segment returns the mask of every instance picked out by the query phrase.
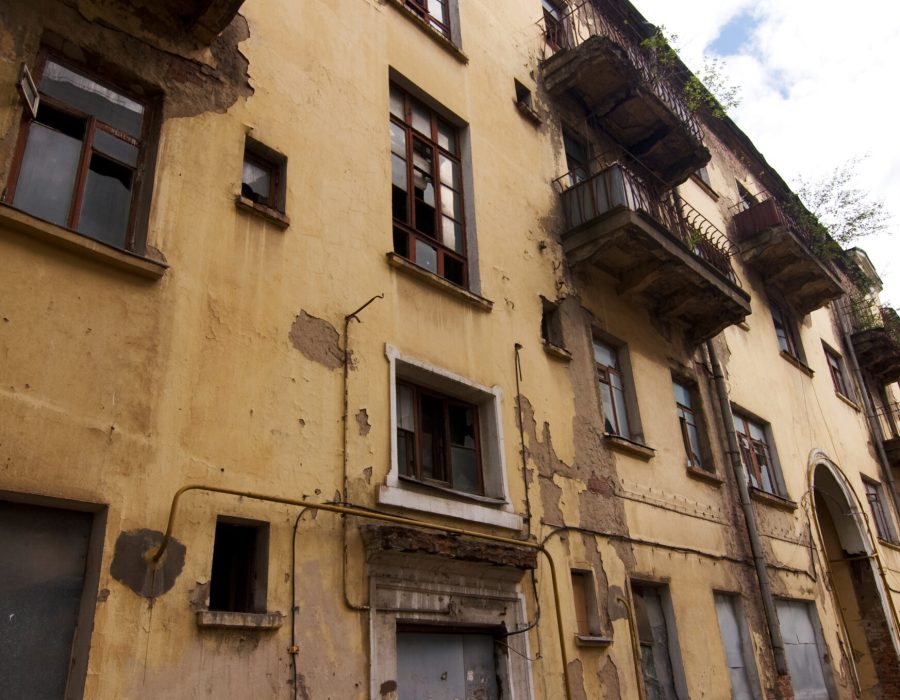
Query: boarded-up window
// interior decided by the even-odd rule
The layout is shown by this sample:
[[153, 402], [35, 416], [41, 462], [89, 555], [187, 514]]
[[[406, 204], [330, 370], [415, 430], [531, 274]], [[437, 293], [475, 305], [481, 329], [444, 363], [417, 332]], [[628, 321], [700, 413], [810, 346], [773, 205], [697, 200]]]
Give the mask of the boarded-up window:
[[670, 632], [668, 628], [662, 595], [665, 589], [659, 586], [632, 585], [635, 621], [639, 638], [643, 679], [647, 700], [677, 700], [679, 696], [676, 691], [672, 655], [669, 640]]
[[[78, 624], [93, 517], [91, 513], [5, 502], [0, 501], [0, 696], [7, 698], [64, 698], [66, 687], [80, 685], [77, 679], [68, 679], [76, 628]], [[90, 635], [88, 626], [78, 634]]]
[[398, 700], [477, 698], [481, 700], [499, 700], [493, 636], [488, 634], [441, 633], [408, 631], [397, 633], [397, 682]]
[[778, 618], [787, 656], [789, 670], [796, 700], [829, 700], [822, 660], [823, 655], [818, 643], [815, 626], [813, 604], [802, 601], [781, 600], [776, 602]]
[[738, 596], [730, 594], [716, 593], [714, 597], [718, 620], [729, 673], [731, 681], [732, 695], [733, 700], [756, 700], [760, 697], [759, 688], [753, 654], [747, 633], [746, 625], [744, 621]]

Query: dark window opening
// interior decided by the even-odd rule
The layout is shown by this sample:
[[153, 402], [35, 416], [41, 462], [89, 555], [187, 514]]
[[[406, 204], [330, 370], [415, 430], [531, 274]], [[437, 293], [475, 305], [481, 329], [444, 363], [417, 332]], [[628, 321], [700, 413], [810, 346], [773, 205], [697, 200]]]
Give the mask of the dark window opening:
[[484, 493], [478, 407], [411, 384], [397, 382], [398, 469], [402, 476], [424, 482], [430, 482], [463, 492], [478, 494]]
[[218, 517], [216, 525], [210, 585], [210, 610], [235, 612], [262, 613], [266, 611], [268, 544], [268, 524]]
[[241, 195], [255, 203], [284, 213], [285, 207], [285, 193], [286, 157], [252, 139], [248, 138], [245, 145], [242, 173]]
[[558, 348], [565, 348], [560, 311], [558, 305], [542, 297], [541, 337], [544, 342]]
[[542, 0], [545, 41], [552, 51], [559, 51], [564, 45], [565, 41], [564, 28], [562, 16], [563, 12], [560, 6], [552, 0]]
[[588, 160], [587, 153], [587, 149], [583, 142], [582, 142], [564, 130], [563, 138], [566, 161], [566, 165], [568, 173], [569, 186], [574, 186], [588, 179], [588, 173], [587, 164]]
[[392, 84], [390, 91], [391, 117], [390, 123], [391, 153], [392, 204], [394, 252], [421, 267], [460, 286], [468, 286], [467, 252], [459, 132], [434, 112]]
[[663, 598], [665, 591], [664, 587], [632, 584], [632, 595], [634, 606], [634, 614], [640, 652], [641, 668], [645, 690], [648, 698], [655, 700], [677, 700], [679, 696], [676, 691], [673, 658], [669, 643], [670, 630]]
[[145, 105], [49, 57], [44, 60], [38, 85], [41, 99], [36, 117], [26, 119], [20, 136], [19, 153], [5, 198], [15, 207], [44, 220], [79, 232], [84, 235], [120, 249], [135, 250], [134, 222], [146, 122]]
[[528, 110], [533, 110], [533, 98], [531, 90], [519, 81], [514, 79], [514, 84], [517, 104], [522, 107]]
[[707, 167], [706, 165], [695, 171], [695, 174], [706, 186], [711, 188], [711, 183]]
[[890, 542], [894, 541], [893, 531], [889, 523], [888, 515], [883, 502], [881, 485], [865, 478], [863, 482], [868, 503], [872, 513], [876, 531], [878, 537], [882, 540]]
[[601, 635], [599, 613], [592, 571], [572, 570], [571, 577], [576, 623], [576, 632], [578, 636], [588, 637]]
[[778, 343], [780, 350], [795, 359], [803, 362], [803, 357], [800, 344], [797, 337], [796, 326], [792, 317], [779, 306], [773, 304], [771, 307], [771, 313]]
[[758, 198], [751, 194], [747, 187], [739, 181], [736, 181], [739, 199], [739, 210], [744, 211], [750, 208], [754, 205], [758, 203]]

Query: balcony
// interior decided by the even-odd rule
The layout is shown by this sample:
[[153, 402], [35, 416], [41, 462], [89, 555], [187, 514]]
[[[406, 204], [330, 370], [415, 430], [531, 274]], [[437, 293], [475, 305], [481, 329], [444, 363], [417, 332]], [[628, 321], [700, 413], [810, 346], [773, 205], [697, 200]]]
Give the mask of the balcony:
[[245, 0], [157, 0], [150, 2], [143, 0], [110, 0], [101, 4], [93, 3], [92, 10], [99, 18], [109, 22], [118, 27], [122, 24], [123, 18], [132, 17], [138, 20], [143, 30], [177, 41], [186, 36], [204, 45], [208, 45], [231, 23]]
[[824, 241], [815, 237], [811, 228], [798, 225], [772, 197], [749, 206], [733, 216], [734, 237], [745, 263], [756, 270], [766, 284], [782, 295], [799, 315], [803, 316], [844, 294], [842, 286], [832, 271], [824, 251]]
[[715, 335], [728, 326], [742, 321], [750, 312], [749, 295], [739, 287], [731, 265], [728, 240], [720, 232], [688, 205], [677, 206], [672, 200], [644, 182], [624, 164], [616, 162], [599, 167], [595, 175], [581, 179], [573, 172], [556, 181], [566, 221], [562, 244], [569, 263], [575, 268], [582, 266], [598, 269], [613, 277], [618, 293], [636, 299], [661, 319], [685, 327], [688, 343], [699, 343]]
[[886, 306], [876, 307], [864, 299], [854, 301], [851, 305], [851, 317], [853, 328], [851, 339], [860, 366], [883, 384], [889, 384], [900, 380], [900, 319], [895, 309]]
[[545, 12], [543, 23], [546, 52], [552, 54], [544, 62], [542, 68], [544, 84], [549, 93], [579, 113], [598, 119], [604, 132], [641, 160], [658, 177], [669, 186], [677, 185], [709, 161], [710, 153], [703, 144], [699, 124], [683, 98], [679, 87], [671, 85], [658, 75], [640, 37], [623, 22], [623, 29], [603, 14], [591, 0], [582, 0], [555, 17]]

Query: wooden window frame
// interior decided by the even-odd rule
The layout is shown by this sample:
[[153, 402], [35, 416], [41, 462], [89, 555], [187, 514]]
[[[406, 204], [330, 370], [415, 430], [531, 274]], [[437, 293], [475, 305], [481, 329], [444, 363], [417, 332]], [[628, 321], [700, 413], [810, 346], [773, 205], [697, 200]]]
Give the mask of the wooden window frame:
[[891, 525], [887, 509], [885, 507], [883, 495], [884, 491], [880, 483], [871, 479], [863, 478], [865, 494], [871, 512], [875, 527], [877, 537], [881, 540], [893, 543], [895, 541], [894, 532]]
[[[403, 96], [403, 120], [390, 114], [390, 122], [403, 130], [405, 142], [406, 175], [407, 181], [406, 204], [409, 222], [402, 221], [392, 217], [395, 253], [418, 265], [416, 258], [416, 241], [420, 240], [426, 245], [436, 250], [436, 275], [452, 284], [468, 289], [469, 285], [468, 248], [465, 195], [465, 175], [461, 156], [462, 146], [461, 129], [395, 83], [391, 83], [391, 90]], [[414, 144], [416, 140], [431, 148], [433, 156], [430, 176], [432, 180], [434, 191], [434, 237], [416, 228], [416, 200], [414, 182]], [[440, 158], [441, 154], [456, 164], [460, 177], [459, 190], [454, 190], [459, 198], [461, 219], [457, 220], [447, 215], [453, 221], [459, 225], [463, 250], [460, 254], [447, 246], [437, 237], [441, 235], [444, 214], [442, 210], [441, 189], [444, 185], [440, 176]], [[413, 103], [429, 114], [431, 134], [423, 134], [413, 127], [412, 116]], [[444, 124], [454, 132], [455, 150], [451, 151], [440, 146], [438, 139], [438, 124]], [[456, 262], [462, 271], [462, 278], [458, 283], [446, 275], [446, 262], [448, 258]], [[397, 249], [397, 241], [401, 238], [405, 239], [406, 255]]]
[[848, 377], [847, 377], [843, 358], [840, 354], [823, 343], [823, 348], [826, 358], [826, 360], [834, 387], [836, 393], [842, 397], [852, 401], [850, 391]]
[[[803, 364], [804, 358], [800, 348], [801, 348], [792, 317], [788, 313], [783, 307], [777, 304], [770, 304], [770, 310], [780, 351], [785, 353]], [[784, 338], [784, 345], [782, 345], [782, 335]]]
[[[780, 498], [784, 498], [776, 464], [774, 457], [774, 451], [768, 443], [771, 439], [768, 426], [753, 419], [741, 412], [734, 411], [734, 418], [742, 424], [742, 430], [735, 428], [738, 440], [742, 463], [749, 482], [752, 487]], [[757, 440], [751, 436], [751, 426], [756, 428], [765, 436], [765, 440]], [[767, 467], [765, 472], [773, 490], [765, 489], [763, 475], [763, 466]], [[759, 456], [761, 452], [767, 464], [760, 464]]]
[[241, 196], [248, 198], [256, 205], [273, 210], [281, 214], [285, 214], [286, 186], [286, 174], [287, 158], [283, 155], [248, 136], [246, 139], [242, 163], [248, 162], [267, 171], [269, 175], [269, 191], [265, 202], [257, 201], [243, 193], [243, 176]]
[[[34, 81], [39, 87], [48, 62], [53, 62], [113, 92], [141, 105], [143, 109], [140, 138], [136, 138], [56, 98], [40, 94], [40, 103], [73, 118], [86, 121], [76, 174], [72, 187], [69, 209], [64, 228], [113, 248], [117, 247], [95, 238], [90, 232], [78, 230], [91, 158], [94, 152], [93, 144], [96, 131], [103, 131], [137, 148], [138, 154], [134, 167], [102, 152], [102, 157], [132, 171], [132, 188], [128, 220], [122, 250], [142, 255], [146, 242], [146, 230], [138, 231], [137, 220], [142, 203], [151, 158], [149, 152], [151, 130], [155, 115], [153, 102], [98, 76], [96, 72], [48, 49], [42, 49], [38, 56]], [[26, 106], [21, 117], [18, 136], [6, 189], [1, 200], [12, 207], [20, 177], [31, 124], [37, 120]]]
[[555, 52], [560, 51], [565, 43], [565, 38], [563, 14], [565, 10], [564, 6], [560, 3], [553, 0], [542, 0], [542, 6], [544, 26], [544, 37], [547, 44], [550, 49]]
[[[604, 339], [595, 336], [592, 340], [592, 352], [594, 344], [599, 344], [612, 351], [616, 361], [616, 366], [611, 366], [600, 363], [594, 358], [595, 369], [598, 385], [602, 384], [608, 386], [612, 402], [610, 409], [612, 420], [612, 427], [614, 431], [610, 434], [630, 440], [634, 440], [634, 434], [635, 430], [632, 424], [632, 417], [628, 412], [628, 394], [629, 386], [626, 375], [621, 368], [620, 347], [611, 343]], [[618, 377], [620, 382], [625, 426], [628, 430], [622, 431], [622, 423], [615, 399], [615, 388], [611, 378]], [[604, 432], [608, 432], [605, 427], [606, 416], [606, 406], [601, 394], [600, 399], [604, 423]]]
[[[706, 435], [702, 421], [702, 411], [691, 406], [686, 406], [679, 401], [676, 393], [676, 412], [678, 417], [680, 430], [687, 460], [688, 468], [711, 473], [715, 472], [705, 445]], [[673, 376], [673, 385], [680, 386], [689, 396], [692, 403], [699, 403], [699, 396], [695, 385]], [[697, 436], [697, 445], [699, 461], [695, 458], [689, 434], [688, 425], [693, 425]]]
[[[480, 496], [485, 495], [485, 486], [479, 406], [421, 386], [407, 381], [397, 380], [397, 388], [405, 387], [413, 391], [413, 407], [414, 431], [410, 436], [409, 431], [397, 426], [397, 441], [405, 445], [404, 452], [409, 460], [407, 464], [398, 464], [398, 478]], [[477, 490], [473, 491], [464, 490], [454, 484], [448, 406], [462, 408], [473, 411], [474, 439], [475, 445], [473, 449], [475, 456], [477, 480]], [[422, 432], [421, 397], [427, 397], [441, 402], [443, 421], [441, 437], [442, 449], [433, 451], [436, 473], [440, 472], [444, 479], [422, 476], [422, 449], [421, 438]], [[438, 456], [441, 462], [439, 471], [437, 467]], [[398, 412], [401, 410], [398, 397]]]
[[403, 0], [405, 7], [416, 15], [425, 23], [447, 39], [452, 41], [450, 18], [450, 5], [449, 0], [433, 0], [440, 4], [443, 9], [446, 21], [442, 22], [435, 17], [428, 8], [429, 0]]

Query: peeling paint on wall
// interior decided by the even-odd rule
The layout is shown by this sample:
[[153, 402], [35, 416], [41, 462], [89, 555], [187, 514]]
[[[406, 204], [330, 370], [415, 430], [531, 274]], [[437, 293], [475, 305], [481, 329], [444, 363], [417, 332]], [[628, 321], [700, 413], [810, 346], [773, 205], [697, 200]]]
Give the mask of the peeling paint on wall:
[[308, 314], [304, 309], [296, 316], [289, 333], [289, 338], [294, 348], [300, 351], [305, 357], [330, 369], [339, 369], [344, 363], [344, 353], [340, 346], [338, 331], [330, 324], [324, 320]]
[[371, 429], [368, 414], [366, 409], [362, 407], [356, 415], [356, 420], [359, 427], [359, 434], [364, 437], [368, 435]]

